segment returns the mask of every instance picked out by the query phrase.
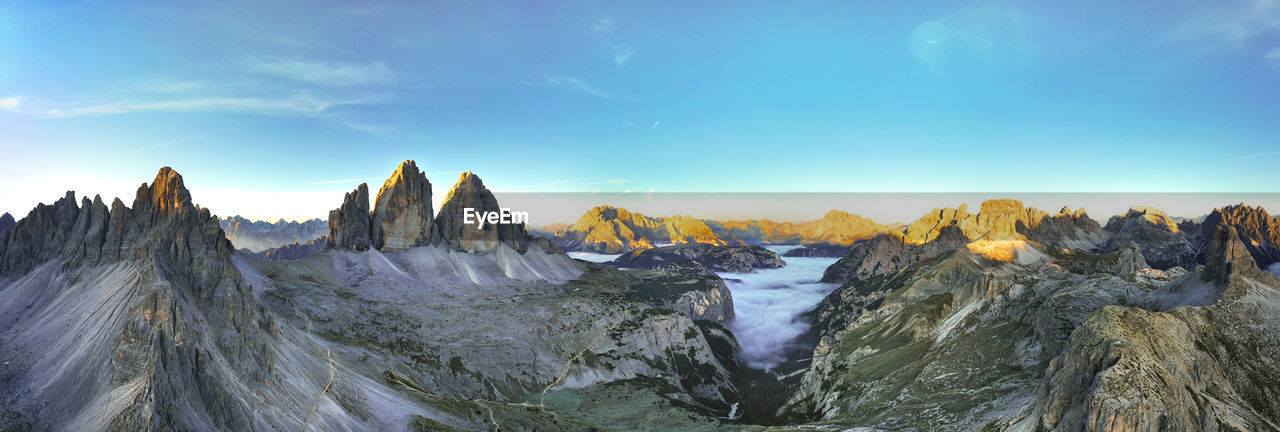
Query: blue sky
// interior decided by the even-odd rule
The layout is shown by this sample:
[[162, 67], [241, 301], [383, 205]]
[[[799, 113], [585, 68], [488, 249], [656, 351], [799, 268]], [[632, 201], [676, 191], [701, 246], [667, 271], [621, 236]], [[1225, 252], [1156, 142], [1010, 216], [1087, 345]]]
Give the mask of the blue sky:
[[889, 5], [878, 2], [442, 2], [411, 6], [228, 1], [186, 6], [121, 2], [0, 2], [0, 146], [4, 155], [0, 210], [22, 215], [38, 201], [50, 202], [66, 190], [124, 196], [166, 164], [182, 172], [197, 201], [219, 213], [272, 219], [322, 216], [361, 180], [376, 189], [400, 160], [412, 158], [428, 171], [440, 198], [462, 170], [472, 170], [500, 191], [1121, 192], [1278, 192], [1280, 176], [1280, 1], [1253, 0], [1236, 2], [947, 2]]

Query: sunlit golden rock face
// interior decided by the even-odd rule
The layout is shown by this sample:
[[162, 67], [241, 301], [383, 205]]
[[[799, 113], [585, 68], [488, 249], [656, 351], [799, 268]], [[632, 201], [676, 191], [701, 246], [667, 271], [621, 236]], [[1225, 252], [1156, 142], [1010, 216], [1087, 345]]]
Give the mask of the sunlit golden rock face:
[[979, 240], [968, 243], [966, 247], [969, 251], [990, 260], [1021, 264], [1029, 264], [1043, 259], [1046, 255], [1025, 241], [1017, 240]]
[[1151, 224], [1173, 233], [1179, 233], [1180, 231], [1176, 223], [1161, 210], [1149, 207], [1141, 206], [1136, 206], [1131, 208], [1125, 216], [1127, 218], [1140, 218]]
[[174, 211], [181, 211], [191, 206], [191, 197], [185, 187], [181, 176], [175, 171], [169, 167], [163, 167], [158, 172], [150, 187], [145, 184], [137, 190], [135, 207], [141, 204], [142, 209], [153, 214]]
[[818, 220], [797, 223], [787, 222], [777, 222], [766, 219], [719, 221], [708, 221], [709, 226], [723, 238], [734, 237], [747, 241], [771, 243], [822, 243], [847, 246], [859, 240], [871, 238], [878, 234], [890, 232], [890, 228], [855, 214], [836, 210], [831, 210]]
[[905, 232], [905, 236], [910, 242], [923, 243], [934, 240], [942, 228], [951, 225], [957, 225], [970, 240], [1027, 240], [1024, 232], [1038, 227], [1048, 213], [1033, 207], [1025, 207], [1021, 201], [1010, 199], [994, 199], [983, 202], [979, 213], [973, 215], [967, 211], [967, 206], [962, 204], [959, 208], [935, 209], [909, 225]]
[[371, 219], [371, 238], [373, 247], [384, 251], [410, 248], [429, 244], [436, 240], [437, 235], [433, 220], [431, 184], [418, 168], [413, 160], [405, 160], [397, 168], [379, 190]]
[[575, 243], [571, 248], [609, 253], [619, 253], [654, 247], [663, 244], [701, 243], [716, 245], [728, 245], [754, 243], [788, 244], [817, 243], [845, 245], [892, 231], [889, 227], [878, 224], [868, 219], [842, 211], [830, 211], [822, 219], [800, 223], [780, 222], [762, 219], [722, 221], [706, 220], [684, 215], [665, 217], [650, 217], [624, 209], [601, 205], [585, 213], [577, 222], [556, 234], [567, 242]]

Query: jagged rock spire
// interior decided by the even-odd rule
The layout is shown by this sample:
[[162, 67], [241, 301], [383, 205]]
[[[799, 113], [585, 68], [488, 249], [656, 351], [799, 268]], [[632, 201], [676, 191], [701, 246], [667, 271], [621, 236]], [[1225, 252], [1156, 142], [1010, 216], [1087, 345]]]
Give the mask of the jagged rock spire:
[[74, 192], [69, 192], [51, 205], [39, 204], [23, 219], [0, 233], [0, 274], [24, 272], [45, 261], [61, 257], [69, 263], [93, 264], [105, 261], [154, 256], [161, 250], [180, 262], [194, 254], [209, 252], [215, 255], [231, 253], [231, 245], [223, 236], [217, 222], [207, 210], [194, 205], [180, 175], [170, 167], [163, 167], [150, 185], [143, 183], [137, 190], [133, 209], [126, 206], [116, 197], [109, 210], [100, 196], [91, 200], [85, 197], [78, 204]]
[[362, 182], [354, 191], [345, 194], [343, 204], [337, 209], [331, 211], [329, 215], [329, 234], [328, 247], [343, 248], [359, 251], [364, 251], [369, 249], [372, 243], [370, 236], [370, 218], [368, 185]]
[[438, 237], [433, 218], [431, 185], [424, 173], [420, 171], [413, 160], [405, 160], [396, 169], [378, 192], [371, 220], [371, 235], [372, 247], [382, 250], [402, 249], [426, 245], [435, 241]]
[[1245, 245], [1239, 238], [1235, 227], [1223, 226], [1216, 229], [1209, 257], [1209, 261], [1205, 268], [1204, 275], [1206, 279], [1221, 283], [1229, 281], [1232, 275], [1259, 271], [1257, 265]]
[[13, 217], [10, 213], [7, 212], [0, 216], [0, 231], [4, 231], [7, 228], [15, 223], [15, 219]]
[[464, 224], [464, 210], [469, 208], [473, 211], [486, 212], [498, 212], [500, 208], [494, 196], [484, 185], [480, 178], [468, 171], [463, 173], [445, 198], [435, 222], [442, 240], [450, 247], [460, 251], [475, 252], [495, 249], [502, 243], [519, 252], [527, 250], [530, 240], [523, 223], [517, 224], [486, 224], [481, 228], [477, 228], [477, 224]]

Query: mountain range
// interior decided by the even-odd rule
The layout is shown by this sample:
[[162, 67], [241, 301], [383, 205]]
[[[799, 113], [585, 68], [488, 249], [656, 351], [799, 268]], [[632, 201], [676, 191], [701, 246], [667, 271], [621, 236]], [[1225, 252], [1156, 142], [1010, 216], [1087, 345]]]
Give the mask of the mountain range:
[[801, 223], [779, 222], [763, 219], [718, 221], [699, 219], [687, 216], [653, 217], [610, 206], [600, 206], [590, 210], [571, 225], [553, 225], [542, 231], [553, 236], [552, 240], [566, 250], [613, 254], [651, 248], [665, 244], [698, 243], [717, 245], [742, 244], [816, 244], [848, 246], [857, 241], [892, 230], [855, 214], [833, 210], [820, 219]]
[[[1275, 431], [1280, 422], [1280, 279], [1264, 270], [1280, 258], [1279, 222], [1262, 208], [1240, 204], [1216, 209], [1202, 220], [1175, 220], [1154, 209], [1136, 207], [1099, 225], [1082, 210], [1041, 211], [1007, 199], [986, 201], [975, 214], [964, 207], [935, 209], [899, 231], [838, 211], [806, 224], [650, 217], [602, 205], [553, 238], [531, 235], [523, 224], [465, 224], [463, 209], [497, 210], [500, 204], [475, 173], [463, 172], [435, 212], [430, 182], [413, 161], [404, 161], [371, 198], [367, 183], [335, 200], [321, 239], [260, 253], [236, 248], [219, 218], [198, 205], [177, 172], [167, 167], [136, 191], [131, 204], [66, 194], [0, 229], [0, 430], [805, 430], [1088, 431], [1114, 430]], [[749, 243], [811, 243], [849, 247], [820, 277], [835, 289], [801, 317], [808, 329], [787, 347], [786, 362], [767, 371], [749, 368], [731, 326], [736, 320], [733, 294], [716, 271], [759, 272], [788, 265], [777, 254]], [[626, 254], [627, 269], [569, 258], [563, 244]]]

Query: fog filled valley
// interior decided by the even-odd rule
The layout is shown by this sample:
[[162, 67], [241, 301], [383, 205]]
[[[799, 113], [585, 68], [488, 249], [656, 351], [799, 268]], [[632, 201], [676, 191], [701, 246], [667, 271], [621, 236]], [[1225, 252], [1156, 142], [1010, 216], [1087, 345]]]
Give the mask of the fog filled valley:
[[433, 185], [414, 161], [403, 161], [375, 193], [366, 183], [333, 200], [325, 219], [273, 223], [211, 213], [168, 166], [131, 198], [79, 197], [73, 191], [18, 218], [5, 214], [0, 225], [0, 430], [907, 430], [1008, 431], [1143, 430], [1280, 431], [1280, 247], [1280, 221], [1255, 203], [1225, 203], [1202, 214], [1174, 216], [1143, 205], [1099, 220], [1080, 209], [1045, 211], [994, 195], [977, 206], [937, 207], [911, 221], [887, 224], [834, 208], [810, 221], [649, 216], [601, 202], [575, 220], [531, 228], [522, 223], [468, 224], [467, 212], [505, 209], [476, 173], [464, 172], [435, 209]]

